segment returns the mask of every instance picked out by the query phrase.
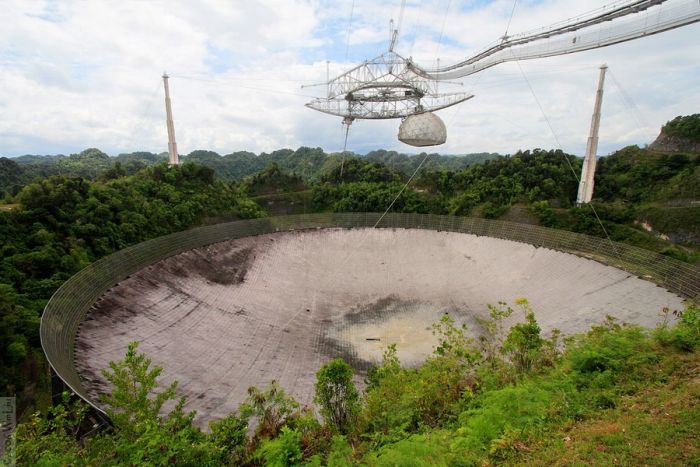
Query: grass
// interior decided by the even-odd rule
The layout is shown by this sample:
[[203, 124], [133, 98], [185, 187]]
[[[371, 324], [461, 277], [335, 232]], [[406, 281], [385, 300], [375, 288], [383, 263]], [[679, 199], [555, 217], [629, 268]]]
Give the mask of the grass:
[[266, 194], [253, 197], [252, 199], [272, 215], [277, 215], [300, 214], [312, 212], [312, 190], [304, 190], [302, 191]]
[[499, 220], [527, 224], [536, 225], [540, 225], [538, 218], [529, 210], [527, 204], [523, 203], [518, 203], [511, 206], [508, 211], [498, 218]]
[[0, 204], [0, 211], [10, 211], [19, 207], [19, 204], [15, 203], [16, 204]]
[[674, 362], [678, 367], [671, 372], [666, 382], [650, 386], [631, 396], [627, 396], [613, 409], [605, 411], [590, 419], [561, 427], [557, 431], [541, 434], [522, 447], [520, 453], [508, 461], [513, 464], [528, 465], [700, 465], [700, 353], [676, 354]]

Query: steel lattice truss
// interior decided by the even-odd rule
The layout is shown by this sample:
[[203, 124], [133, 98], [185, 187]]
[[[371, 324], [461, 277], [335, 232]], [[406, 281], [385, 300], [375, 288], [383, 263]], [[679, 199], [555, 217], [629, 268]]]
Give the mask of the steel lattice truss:
[[305, 105], [315, 110], [343, 117], [347, 123], [355, 119], [378, 119], [401, 118], [417, 113], [442, 109], [470, 99], [473, 95], [465, 93], [437, 93], [437, 82], [467, 76], [504, 62], [556, 56], [608, 46], [677, 28], [700, 21], [700, 0], [623, 0], [569, 20], [536, 30], [512, 36], [505, 36], [498, 42], [466, 60], [450, 66], [433, 69], [422, 68], [393, 51], [396, 37], [396, 31], [389, 51], [352, 69], [329, 81], [327, 97], [315, 99]]
[[310, 108], [330, 114], [350, 119], [388, 119], [405, 117], [415, 113], [442, 109], [470, 99], [473, 95], [466, 93], [438, 93], [434, 81], [425, 79], [409, 67], [410, 61], [391, 50], [375, 58], [365, 62], [328, 82], [328, 97], [315, 99], [306, 104]]
[[418, 75], [431, 80], [446, 80], [455, 79], [470, 75], [504, 62], [541, 58], [567, 54], [609, 46], [670, 30], [700, 21], [700, 2], [696, 0], [627, 0], [613, 3], [593, 12], [539, 29], [512, 36], [504, 36], [501, 40], [477, 54], [454, 65], [428, 70], [411, 63], [407, 66]]

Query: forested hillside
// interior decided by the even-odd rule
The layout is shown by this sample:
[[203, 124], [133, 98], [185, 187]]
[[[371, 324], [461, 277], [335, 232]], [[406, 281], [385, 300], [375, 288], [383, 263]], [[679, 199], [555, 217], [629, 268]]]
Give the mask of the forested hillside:
[[[17, 193], [21, 187], [37, 178], [46, 177], [53, 175], [73, 175], [93, 179], [110, 169], [119, 174], [132, 174], [143, 168], [167, 161], [167, 153], [157, 154], [146, 152], [123, 153], [113, 158], [96, 148], [90, 148], [76, 154], [49, 156], [27, 155], [14, 158], [0, 157], [0, 198]], [[217, 177], [224, 181], [239, 181], [264, 169], [268, 166], [274, 164], [286, 171], [308, 180], [316, 180], [343, 160], [342, 155], [325, 153], [322, 149], [302, 147], [296, 150], [283, 149], [267, 153], [256, 154], [244, 151], [223, 155], [208, 150], [196, 150], [188, 154], [180, 156], [181, 162], [194, 162], [214, 170]], [[425, 167], [429, 169], [457, 170], [499, 156], [496, 154], [481, 153], [462, 156], [443, 156], [432, 153]], [[391, 151], [379, 150], [368, 153], [365, 157], [370, 161], [384, 164], [403, 172], [412, 172], [420, 163], [426, 153], [411, 156]]]
[[[245, 183], [251, 195], [259, 197], [261, 206], [276, 214], [324, 210], [383, 211], [422, 161], [423, 165], [410, 185], [393, 204], [392, 210], [479, 216], [532, 223], [602, 236], [606, 234], [589, 206], [576, 209], [574, 205], [581, 159], [560, 152], [537, 149], [517, 152], [509, 157], [486, 154], [457, 157], [422, 154], [411, 156], [380, 150], [362, 156], [327, 154], [318, 148], [300, 148], [295, 151], [286, 149], [258, 155], [242, 152], [222, 156], [210, 151], [195, 151], [182, 158], [211, 168], [219, 179], [230, 181], [254, 177]], [[699, 225], [700, 171], [696, 154], [662, 152], [630, 146], [599, 160], [593, 206], [613, 239], [672, 255], [685, 261], [696, 261], [700, 229]], [[32, 179], [53, 173], [74, 174], [93, 180], [126, 176], [164, 160], [165, 156], [148, 153], [123, 154], [112, 159], [97, 149], [89, 149], [79, 154], [50, 157], [28, 156], [12, 159], [0, 158], [0, 186], [8, 200]], [[694, 116], [675, 119], [665, 126], [682, 128], [683, 134], [693, 134]]]

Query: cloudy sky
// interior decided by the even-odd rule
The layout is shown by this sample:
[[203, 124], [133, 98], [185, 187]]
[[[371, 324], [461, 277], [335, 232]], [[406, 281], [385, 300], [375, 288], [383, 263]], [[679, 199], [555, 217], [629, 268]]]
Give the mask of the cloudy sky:
[[[86, 1], [0, 0], [3, 26], [0, 30], [0, 155], [73, 153], [94, 146], [112, 155], [138, 150], [167, 151], [162, 81], [163, 70], [169, 73], [179, 153], [185, 154], [196, 149], [211, 149], [223, 154], [241, 150], [258, 152], [303, 146], [320, 147], [330, 152], [342, 149], [341, 119], [306, 109], [303, 103], [324, 93], [324, 87], [300, 87], [325, 80], [327, 59], [333, 76], [387, 49], [390, 19], [399, 20], [401, 0], [257, 1], [253, 0], [161, 1], [154, 0]], [[476, 98], [438, 113], [448, 125], [448, 142], [436, 150], [452, 154], [487, 151], [509, 153], [521, 148], [560, 148], [577, 155], [584, 151], [600, 64], [609, 64], [598, 153], [605, 154], [626, 145], [651, 143], [663, 123], [675, 116], [700, 112], [700, 24], [647, 38], [594, 51], [520, 63], [535, 96], [515, 63], [503, 64], [462, 80], [458, 90], [471, 90]], [[424, 65], [450, 64], [478, 51], [504, 34], [513, 6], [513, 0], [407, 0], [396, 51]], [[611, 0], [519, 0], [508, 31], [515, 33], [555, 22], [606, 4]], [[399, 121], [356, 121], [350, 132], [348, 149], [361, 153], [380, 148], [418, 152], [396, 140]], [[537, 97], [557, 137], [553, 135], [534, 98]]]

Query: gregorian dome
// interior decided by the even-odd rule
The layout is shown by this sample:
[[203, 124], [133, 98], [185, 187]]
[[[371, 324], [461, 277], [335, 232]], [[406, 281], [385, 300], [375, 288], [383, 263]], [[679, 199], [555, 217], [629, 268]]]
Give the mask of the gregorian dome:
[[398, 140], [409, 145], [419, 147], [440, 145], [446, 142], [446, 127], [441, 118], [430, 111], [421, 113], [410, 115], [403, 120], [399, 128]]

